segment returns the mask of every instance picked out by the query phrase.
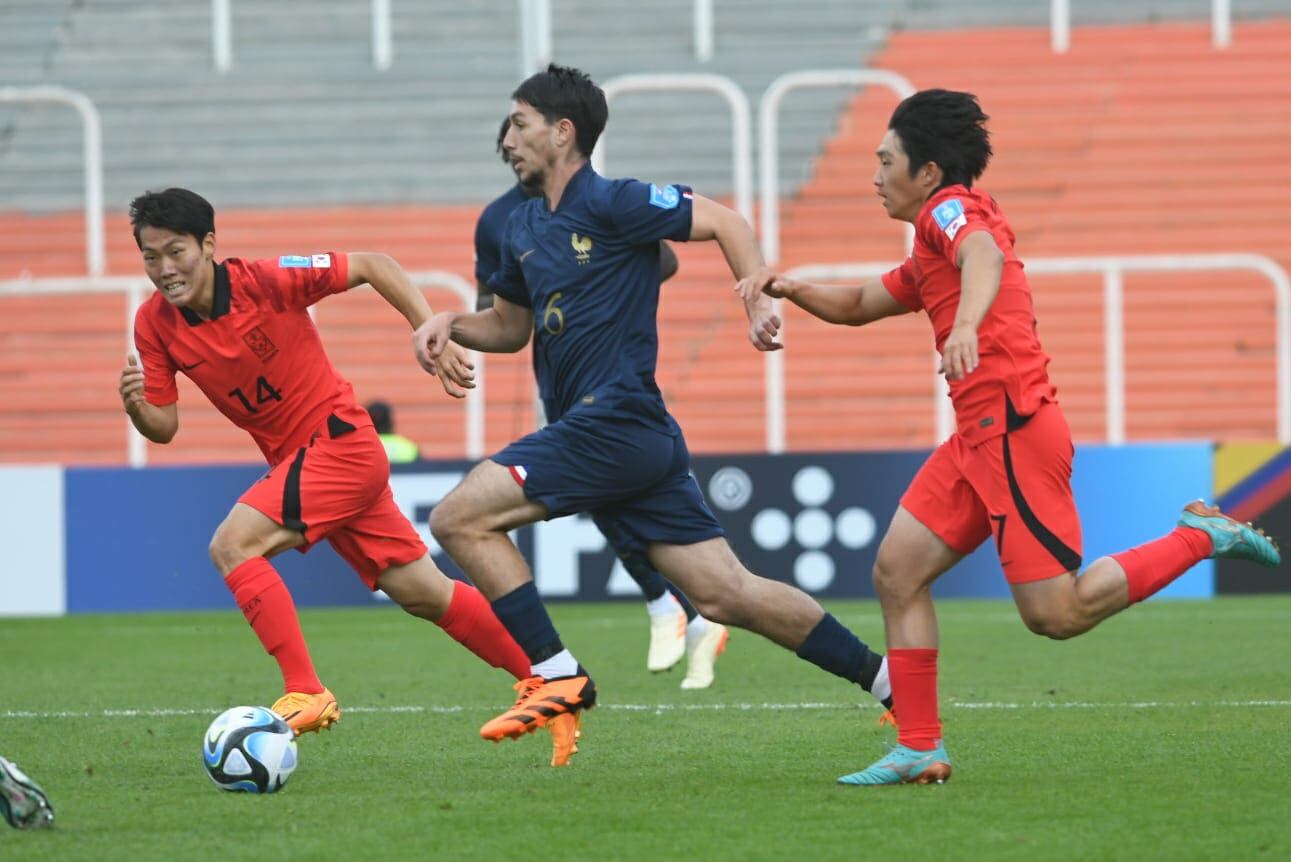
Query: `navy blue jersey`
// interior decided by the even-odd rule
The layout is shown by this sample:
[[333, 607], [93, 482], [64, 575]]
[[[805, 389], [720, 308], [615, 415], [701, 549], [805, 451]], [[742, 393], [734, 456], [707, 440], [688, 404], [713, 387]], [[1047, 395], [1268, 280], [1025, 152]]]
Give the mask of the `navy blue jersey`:
[[529, 199], [518, 182], [509, 190], [486, 206], [480, 215], [475, 228], [475, 276], [478, 282], [485, 284], [501, 268], [501, 244], [505, 226], [511, 214], [520, 204]]
[[655, 381], [658, 342], [656, 318], [660, 284], [659, 239], [689, 240], [694, 196], [686, 185], [657, 186], [630, 179], [609, 180], [585, 165], [571, 178], [554, 213], [542, 197], [521, 203], [508, 220], [503, 238], [500, 270], [489, 280], [489, 287], [505, 300], [534, 310], [534, 365], [548, 420], [554, 422], [576, 407], [582, 416], [631, 417], [657, 429], [677, 433]]

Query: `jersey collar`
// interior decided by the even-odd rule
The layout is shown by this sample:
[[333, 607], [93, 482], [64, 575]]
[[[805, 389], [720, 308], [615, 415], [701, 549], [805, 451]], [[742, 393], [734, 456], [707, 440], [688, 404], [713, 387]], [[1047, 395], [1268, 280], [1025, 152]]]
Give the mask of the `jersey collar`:
[[561, 197], [560, 202], [552, 215], [562, 212], [582, 197], [582, 188], [595, 173], [589, 160], [571, 177]]
[[[225, 264], [219, 263], [214, 265], [214, 286], [211, 316], [210, 320], [218, 319], [229, 312], [231, 295], [229, 275]], [[197, 326], [204, 322], [203, 318], [186, 306], [179, 309], [186, 322], [191, 326]]]

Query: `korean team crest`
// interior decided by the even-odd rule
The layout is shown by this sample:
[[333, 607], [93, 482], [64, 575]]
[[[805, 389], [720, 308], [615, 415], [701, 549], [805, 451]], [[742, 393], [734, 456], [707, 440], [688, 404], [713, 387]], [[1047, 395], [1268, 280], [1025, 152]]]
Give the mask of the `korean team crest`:
[[590, 261], [590, 253], [593, 246], [593, 242], [591, 238], [586, 236], [581, 236], [575, 232], [571, 234], [571, 244], [575, 252], [578, 265], [584, 265]]
[[260, 360], [264, 361], [276, 354], [277, 348], [260, 327], [255, 327], [243, 335], [243, 340], [252, 351]]

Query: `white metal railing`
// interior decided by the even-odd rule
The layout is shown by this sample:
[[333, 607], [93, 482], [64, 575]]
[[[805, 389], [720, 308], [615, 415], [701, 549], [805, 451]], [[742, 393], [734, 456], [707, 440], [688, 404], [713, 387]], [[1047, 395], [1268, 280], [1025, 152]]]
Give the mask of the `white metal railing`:
[[551, 0], [519, 0], [518, 10], [519, 18], [518, 32], [519, 36], [519, 78], [523, 80], [546, 67], [551, 61], [553, 54], [551, 12]]
[[[1123, 275], [1128, 272], [1229, 271], [1242, 270], [1256, 272], [1269, 280], [1274, 290], [1276, 434], [1280, 444], [1291, 445], [1291, 276], [1271, 258], [1255, 254], [1141, 255], [1056, 258], [1030, 258], [1024, 262], [1028, 274], [1104, 274], [1104, 290], [1106, 434], [1109, 444], [1125, 443], [1125, 372], [1124, 368]], [[891, 269], [895, 264], [875, 263], [806, 265], [787, 272], [787, 277], [812, 281], [851, 281], [873, 278]], [[948, 398], [935, 396], [934, 410], [936, 414], [938, 441], [945, 439], [953, 425], [953, 412]], [[782, 398], [776, 406], [783, 415], [784, 403]]]
[[46, 85], [42, 86], [20, 87], [12, 86], [0, 87], [0, 102], [25, 102], [62, 104], [74, 108], [81, 118], [83, 129], [83, 155], [86, 264], [88, 274], [101, 277], [105, 267], [104, 209], [102, 142], [102, 130], [100, 116], [96, 106], [85, 93], [58, 86]]
[[391, 67], [393, 60], [393, 48], [391, 14], [391, 0], [372, 0], [371, 7], [371, 21], [372, 53], [373, 65], [375, 69], [384, 71]]
[[715, 37], [715, 26], [713, 0], [694, 0], [693, 9], [693, 37], [695, 57], [699, 62], [707, 62], [712, 59], [714, 53]]
[[[753, 190], [751, 113], [748, 100], [742, 89], [730, 79], [719, 75], [696, 73], [646, 74], [617, 76], [602, 85], [607, 101], [625, 92], [666, 91], [709, 91], [717, 93], [727, 101], [732, 117], [732, 161], [735, 208], [751, 225], [753, 221]], [[592, 155], [593, 168], [599, 173], [604, 173], [606, 147], [604, 134]]]
[[[126, 298], [125, 353], [134, 352], [133, 324], [137, 309], [154, 287], [145, 276], [128, 276], [106, 277], [87, 277], [20, 279], [0, 281], [0, 296], [99, 294], [121, 294]], [[470, 460], [478, 460], [484, 456], [485, 382], [484, 356], [473, 351], [471, 355], [475, 366], [476, 385], [466, 400], [465, 435], [465, 453]], [[448, 289], [460, 299], [465, 310], [473, 311], [475, 307], [475, 287], [456, 273], [441, 271], [408, 272], [412, 283], [422, 289]], [[145, 439], [136, 432], [127, 417], [125, 421], [127, 458], [131, 466], [140, 467], [147, 464], [147, 449]]]
[[[1064, 53], [1070, 49], [1070, 0], [1051, 0], [1050, 8], [1051, 28], [1051, 49], [1057, 53]], [[1214, 48], [1227, 48], [1231, 43], [1231, 13], [1230, 0], [1211, 0], [1211, 22], [1212, 44]]]
[[[779, 110], [786, 96], [796, 89], [870, 85], [887, 87], [901, 100], [915, 93], [915, 87], [902, 75], [885, 70], [865, 69], [834, 69], [830, 70], [805, 70], [781, 75], [770, 84], [760, 100], [758, 111], [759, 138], [761, 246], [764, 258], [770, 267], [778, 263], [780, 250], [779, 187]], [[776, 410], [775, 404], [783, 405], [784, 351], [770, 351], [765, 354], [764, 369], [766, 400], [766, 445], [768, 453], [784, 453], [786, 446], [786, 434], [783, 409]], [[913, 241], [913, 226], [906, 231], [907, 251]], [[774, 304], [779, 309], [779, 299]]]
[[[371, 27], [370, 25], [372, 59], [373, 67], [379, 70], [389, 69], [393, 59], [393, 51], [391, 17], [391, 0], [371, 0], [370, 7]], [[211, 32], [213, 65], [216, 71], [222, 74], [228, 72], [232, 64], [232, 0], [212, 0], [212, 21]]]

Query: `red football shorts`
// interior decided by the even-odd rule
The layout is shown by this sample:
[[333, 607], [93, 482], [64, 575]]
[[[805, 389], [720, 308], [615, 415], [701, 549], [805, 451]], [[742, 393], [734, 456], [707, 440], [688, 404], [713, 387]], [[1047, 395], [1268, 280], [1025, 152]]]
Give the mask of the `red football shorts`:
[[341, 557], [347, 561], [370, 589], [376, 589], [376, 577], [391, 566], [408, 564], [425, 555], [428, 549], [406, 516], [398, 509], [389, 486], [389, 464], [382, 444], [372, 427], [360, 427], [333, 438], [323, 434], [269, 471], [238, 499], [281, 525], [303, 533], [307, 543], [297, 549], [303, 552], [325, 537]]
[[1041, 580], [1081, 568], [1081, 528], [1070, 483], [1074, 450], [1067, 422], [1058, 404], [1046, 403], [1029, 418], [1010, 417], [1008, 432], [969, 448], [957, 433], [940, 446], [923, 465], [900, 502], [903, 507], [954, 550], [967, 555], [994, 533], [999, 557], [1008, 583], [1015, 584]]

